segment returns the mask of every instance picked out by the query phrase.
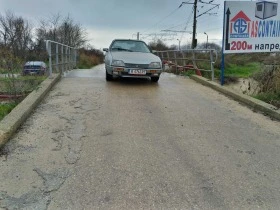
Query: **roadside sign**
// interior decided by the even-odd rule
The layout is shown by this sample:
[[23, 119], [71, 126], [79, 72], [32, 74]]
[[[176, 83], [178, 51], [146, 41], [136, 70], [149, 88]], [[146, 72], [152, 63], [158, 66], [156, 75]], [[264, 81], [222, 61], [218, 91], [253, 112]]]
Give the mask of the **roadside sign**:
[[223, 53], [227, 54], [230, 53], [244, 53], [267, 52], [280, 52], [280, 1], [225, 1], [224, 16], [224, 21], [223, 25], [224, 29], [223, 40]]

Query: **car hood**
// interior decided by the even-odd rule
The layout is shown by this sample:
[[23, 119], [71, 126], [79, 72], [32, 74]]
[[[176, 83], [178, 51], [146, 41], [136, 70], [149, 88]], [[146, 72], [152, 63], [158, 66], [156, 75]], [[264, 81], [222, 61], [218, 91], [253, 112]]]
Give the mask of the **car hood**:
[[149, 64], [152, 62], [161, 62], [160, 58], [157, 56], [151, 53], [133, 52], [111, 52], [112, 58], [114, 60], [121, 60], [125, 63], [145, 64]]

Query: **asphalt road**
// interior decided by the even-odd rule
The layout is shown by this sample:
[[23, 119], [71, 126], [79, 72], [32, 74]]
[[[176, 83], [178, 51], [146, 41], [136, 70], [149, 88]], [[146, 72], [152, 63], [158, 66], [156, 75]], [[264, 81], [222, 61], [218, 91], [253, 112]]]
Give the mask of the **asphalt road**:
[[253, 111], [222, 95], [189, 79], [167, 74], [162, 75], [157, 85], [147, 80], [118, 80], [109, 83], [105, 81], [104, 64], [89, 70], [73, 71], [60, 81], [8, 144], [2, 149], [0, 159], [0, 208], [7, 209], [183, 209], [280, 209], [280, 123]]

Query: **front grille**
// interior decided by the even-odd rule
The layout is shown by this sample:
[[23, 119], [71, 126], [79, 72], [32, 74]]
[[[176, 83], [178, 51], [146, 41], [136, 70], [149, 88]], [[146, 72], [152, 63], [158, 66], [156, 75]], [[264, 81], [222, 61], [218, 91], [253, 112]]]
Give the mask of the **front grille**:
[[149, 64], [135, 64], [125, 63], [125, 67], [128, 68], [136, 68], [145, 69], [149, 69]]

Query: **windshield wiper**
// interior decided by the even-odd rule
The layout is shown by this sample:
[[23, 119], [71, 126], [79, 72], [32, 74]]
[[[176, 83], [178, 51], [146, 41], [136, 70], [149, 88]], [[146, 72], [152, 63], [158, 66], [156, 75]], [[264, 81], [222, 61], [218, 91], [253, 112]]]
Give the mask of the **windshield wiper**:
[[132, 52], [132, 50], [121, 48], [111, 48], [111, 50], [125, 51]]

